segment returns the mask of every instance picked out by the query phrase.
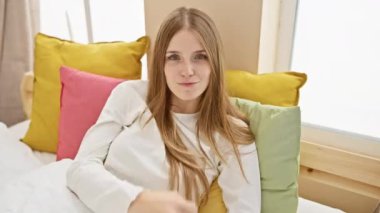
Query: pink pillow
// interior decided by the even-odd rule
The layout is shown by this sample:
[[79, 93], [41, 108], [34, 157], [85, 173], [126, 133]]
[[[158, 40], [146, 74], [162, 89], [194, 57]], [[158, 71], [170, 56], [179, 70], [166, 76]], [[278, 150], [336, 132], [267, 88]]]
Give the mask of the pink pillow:
[[60, 69], [60, 75], [62, 88], [61, 91], [60, 112], [58, 144], [57, 153], [57, 160], [68, 158], [74, 159], [80, 146], [82, 140], [87, 130], [95, 123], [111, 92], [115, 86], [124, 81], [124, 79], [119, 79], [108, 77], [98, 75], [80, 71], [72, 68], [62, 66]]

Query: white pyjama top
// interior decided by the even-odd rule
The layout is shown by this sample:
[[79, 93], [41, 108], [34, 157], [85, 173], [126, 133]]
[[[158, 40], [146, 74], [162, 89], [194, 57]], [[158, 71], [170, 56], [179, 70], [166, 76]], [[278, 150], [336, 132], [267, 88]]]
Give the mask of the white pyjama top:
[[[107, 101], [96, 123], [87, 131], [75, 160], [67, 172], [67, 187], [76, 194], [85, 205], [95, 212], [114, 213], [126, 213], [131, 203], [144, 189], [155, 190], [169, 190], [169, 165], [166, 158], [165, 147], [154, 118], [144, 126], [145, 122], [151, 115], [146, 103], [148, 81], [135, 80], [124, 82], [115, 87]], [[222, 191], [223, 199], [229, 213], [260, 213], [261, 203], [261, 191], [258, 158], [255, 144], [245, 145], [239, 145], [242, 164], [247, 180], [242, 175], [238, 162], [231, 146], [223, 138], [216, 135], [217, 145], [227, 163], [222, 162], [217, 155], [212, 152], [209, 146], [201, 141], [202, 147], [213, 164], [205, 167], [205, 172], [210, 184], [217, 177]], [[175, 123], [178, 127], [183, 141], [188, 148], [196, 153], [201, 153], [196, 138], [196, 128], [197, 114], [187, 114], [173, 113]], [[179, 193], [184, 195], [184, 187], [180, 181]], [[142, 119], [137, 119], [140, 115]]]

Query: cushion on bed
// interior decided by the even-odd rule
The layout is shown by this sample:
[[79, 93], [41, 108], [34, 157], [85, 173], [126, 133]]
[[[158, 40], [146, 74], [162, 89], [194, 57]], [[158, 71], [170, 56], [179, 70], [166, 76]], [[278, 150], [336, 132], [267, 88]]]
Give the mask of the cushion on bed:
[[[291, 72], [280, 72], [257, 75], [246, 71], [232, 70], [226, 71], [226, 82], [229, 95], [245, 99], [230, 99], [250, 118], [250, 127], [256, 138], [256, 144], [259, 158], [262, 193], [262, 213], [272, 213], [276, 212], [289, 213], [296, 212], [298, 203], [298, 187], [297, 180], [299, 169], [300, 129], [300, 112], [298, 107], [285, 107], [288, 106], [295, 106], [298, 104], [300, 88], [305, 84], [307, 77], [305, 73]], [[208, 204], [199, 208], [199, 213], [206, 213], [210, 212], [219, 213], [223, 213], [227, 212], [218, 183], [214, 181], [211, 186]], [[278, 107], [260, 104], [268, 104], [284, 107]]]
[[262, 213], [266, 212], [270, 213], [277, 212], [287, 213], [296, 212], [298, 201], [298, 184], [299, 164], [300, 142], [301, 123], [299, 107], [281, 107], [266, 105], [262, 105], [251, 101], [240, 99], [236, 99], [236, 104], [249, 118], [251, 131], [255, 134], [261, 175], [262, 199]]
[[87, 44], [81, 44], [52, 37], [40, 33], [35, 37], [34, 80], [34, 88], [31, 118], [31, 123], [25, 136], [22, 140], [35, 150], [50, 152], [56, 152], [58, 140], [58, 120], [60, 108], [60, 97], [61, 87], [59, 73], [60, 66], [64, 65], [92, 73], [111, 77], [127, 79], [137, 79], [141, 78], [141, 58], [148, 49], [149, 41], [148, 37], [142, 37], [133, 42], [106, 42]]
[[[249, 100], [232, 98], [231, 100], [241, 111], [245, 113], [250, 120], [250, 128], [254, 135], [259, 159], [261, 183], [261, 203], [262, 213], [274, 213], [278, 212], [285, 213], [292, 213], [296, 212], [298, 203], [298, 186], [297, 181], [299, 170], [300, 132], [300, 111], [298, 107], [283, 107], [268, 105], [263, 105]], [[222, 197], [221, 190], [216, 181], [211, 186], [211, 190], [208, 203], [200, 209], [199, 213], [206, 213], [210, 212], [217, 213], [223, 213], [227, 212]]]
[[59, 139], [57, 151], [57, 160], [68, 158], [74, 159], [76, 155], [82, 140], [86, 132], [96, 121], [113, 88], [125, 80], [88, 73], [64, 66], [60, 70], [60, 77], [62, 85], [61, 94], [59, 128]]
[[263, 74], [254, 74], [250, 72], [238, 70], [228, 70], [226, 73], [226, 77], [227, 89], [230, 96], [256, 101], [264, 104], [280, 106], [294, 106], [298, 104], [299, 96], [299, 90], [304, 84], [307, 78], [306, 74], [297, 72], [278, 72]]

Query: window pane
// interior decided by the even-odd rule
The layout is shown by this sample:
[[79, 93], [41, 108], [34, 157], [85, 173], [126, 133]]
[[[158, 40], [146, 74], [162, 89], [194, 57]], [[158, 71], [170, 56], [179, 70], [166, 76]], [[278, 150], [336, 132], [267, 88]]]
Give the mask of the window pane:
[[104, 41], [133, 41], [142, 36], [145, 35], [145, 26], [144, 5], [144, 1], [138, 0], [109, 0], [105, 1], [90, 1], [92, 21], [93, 32], [94, 40], [95, 42]]
[[380, 40], [380, 1], [366, 0], [354, 0], [350, 1], [340, 0], [300, 0], [298, 7], [295, 37], [291, 69], [308, 73], [308, 81], [302, 91], [300, 102], [302, 110], [303, 122], [374, 137], [380, 138]]
[[88, 43], [86, 24], [85, 19], [84, 5], [83, 1], [73, 0], [40, 0], [40, 32], [63, 39], [70, 40], [81, 43]]
[[[94, 42], [109, 41], [134, 41], [145, 34], [145, 24], [144, 5], [144, 1], [138, 0], [117, 0], [97, 1], [91, 0], [90, 4], [92, 23], [93, 36]], [[147, 64], [146, 55], [142, 59], [142, 79], [147, 79]]]
[[[83, 43], [88, 43], [90, 38], [88, 36], [87, 29], [93, 29], [89, 34], [93, 36], [93, 42], [112, 41], [134, 41], [145, 34], [145, 26], [144, 1], [138, 0], [112, 0], [102, 1], [88, 0], [90, 6], [91, 28], [87, 28], [85, 6], [85, 0], [40, 0], [40, 12], [41, 32], [46, 34], [73, 41]], [[147, 79], [147, 63], [145, 55], [142, 59], [142, 79]]]

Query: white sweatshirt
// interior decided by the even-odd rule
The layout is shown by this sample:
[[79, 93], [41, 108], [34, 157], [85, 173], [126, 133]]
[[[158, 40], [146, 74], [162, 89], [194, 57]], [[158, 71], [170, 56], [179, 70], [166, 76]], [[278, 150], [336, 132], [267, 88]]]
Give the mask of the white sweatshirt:
[[[146, 103], [147, 89], [147, 81], [127, 81], [120, 84], [113, 90], [95, 125], [88, 130], [83, 140], [77, 156], [67, 173], [67, 185], [82, 201], [86, 205], [95, 212], [101, 212], [126, 213], [131, 203], [143, 189], [160, 190], [169, 190], [169, 165], [166, 159], [165, 147], [154, 118], [144, 127], [145, 122], [151, 115]], [[258, 159], [255, 144], [239, 146], [243, 168], [248, 182], [243, 177], [237, 160], [230, 145], [223, 138], [216, 136], [218, 146], [226, 161], [225, 165], [211, 150], [209, 146], [201, 141], [202, 147], [214, 165], [207, 166], [205, 172], [210, 184], [219, 175], [218, 181], [223, 193], [223, 198], [229, 213], [259, 213], [261, 206], [261, 196], [260, 179]], [[184, 142], [188, 148], [196, 153], [200, 153], [197, 143], [195, 126], [198, 114], [185, 114], [173, 113], [175, 121], [179, 128]], [[184, 196], [184, 186], [180, 183], [179, 192]], [[142, 114], [142, 119], [135, 119]]]

